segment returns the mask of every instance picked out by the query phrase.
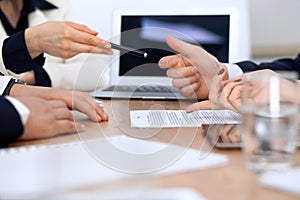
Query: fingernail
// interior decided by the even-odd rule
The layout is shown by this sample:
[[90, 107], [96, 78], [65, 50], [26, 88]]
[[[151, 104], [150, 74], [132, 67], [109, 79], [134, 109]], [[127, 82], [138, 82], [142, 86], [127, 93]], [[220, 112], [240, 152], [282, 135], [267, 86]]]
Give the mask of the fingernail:
[[194, 111], [191, 110], [186, 110], [186, 113], [190, 113]]
[[193, 67], [191, 71], [192, 71], [193, 74], [199, 73], [198, 72], [197, 68]]
[[159, 65], [161, 66], [165, 66], [165, 62], [164, 59], [160, 59], [162, 60], [159, 60]]
[[240, 78], [235, 80], [233, 81], [235, 82], [239, 82], [243, 79]]
[[225, 69], [223, 67], [218, 73], [217, 75], [222, 75], [225, 71]]
[[172, 73], [170, 69], [169, 68], [166, 72], [166, 74], [169, 78], [171, 74]]
[[174, 64], [174, 63], [173, 59], [171, 59], [170, 58], [169, 63], [172, 67]]
[[97, 103], [99, 107], [103, 108], [104, 107], [104, 103], [101, 101], [97, 100], [96, 103]]
[[86, 127], [84, 124], [78, 123], [77, 124], [78, 131], [83, 131]]
[[97, 119], [98, 117], [98, 121], [102, 121], [102, 118], [98, 115]]
[[111, 48], [111, 44], [107, 43], [103, 46], [106, 48], [110, 48], [109, 49]]
[[104, 114], [106, 118], [103, 120], [108, 121], [109, 116], [105, 113]]

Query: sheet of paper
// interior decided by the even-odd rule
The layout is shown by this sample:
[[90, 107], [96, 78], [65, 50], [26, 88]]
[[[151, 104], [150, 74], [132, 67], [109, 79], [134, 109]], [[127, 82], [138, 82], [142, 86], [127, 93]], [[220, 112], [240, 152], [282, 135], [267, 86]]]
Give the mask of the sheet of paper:
[[109, 181], [117, 180], [127, 176], [126, 174], [118, 173], [105, 167], [94, 159], [84, 148], [78, 141], [77, 143], [43, 146], [34, 146], [18, 148], [10, 148], [7, 150], [0, 150], [0, 197], [7, 199], [34, 199], [30, 197], [32, 196], [44, 193], [51, 193], [56, 190], [80, 187], [91, 184], [102, 183]]
[[227, 110], [201, 110], [190, 113], [188, 113], [184, 110], [131, 110], [130, 113], [131, 123], [131, 127], [147, 128], [147, 127], [151, 128], [170, 127], [198, 127], [204, 124], [236, 124], [240, 123], [240, 114], [233, 111]]
[[129, 188], [123, 185], [123, 187], [115, 188], [112, 190], [108, 190], [97, 192], [93, 192], [89, 190], [85, 191], [77, 192], [69, 192], [61, 194], [54, 194], [49, 196], [48, 194], [46, 199], [52, 199], [75, 200], [83, 200], [81, 199], [96, 200], [102, 199], [109, 200], [187, 200], [185, 199], [192, 200], [206, 200], [203, 196], [193, 189], [191, 188], [166, 188], [160, 189], [148, 187], [146, 188], [141, 188], [136, 186]]
[[300, 168], [294, 168], [296, 169], [292, 169], [280, 172], [270, 172], [262, 174], [259, 178], [259, 183], [265, 187], [266, 187], [283, 191], [291, 193], [300, 196]]
[[[222, 155], [209, 152], [210, 153], [202, 152], [199, 150], [190, 149], [187, 147], [183, 147], [171, 144], [137, 139], [123, 135], [124, 136], [112, 137], [108, 140], [116, 147], [124, 152], [127, 152], [133, 155], [140, 155], [141, 157], [137, 159], [133, 158], [131, 163], [128, 159], [124, 159], [124, 157], [120, 156], [120, 159], [124, 166], [133, 170], [135, 167], [136, 171], [155, 172], [150, 174], [165, 174], [208, 168], [206, 167], [226, 165], [228, 162], [227, 156]], [[106, 152], [109, 152], [109, 149], [105, 149]], [[139, 163], [137, 168], [136, 163]]]
[[[105, 166], [80, 143], [72, 143], [68, 144], [49, 146], [32, 146], [28, 148], [12, 148], [8, 150], [0, 150], [0, 196], [3, 198], [24, 198], [30, 195], [63, 191], [66, 189], [77, 188], [108, 182], [112, 182], [119, 179], [137, 177], [137, 174], [133, 175], [129, 173], [121, 172]], [[150, 165], [162, 167], [161, 169], [149, 174], [140, 174], [140, 176], [157, 175], [194, 170], [204, 169], [210, 167], [222, 166], [228, 164], [228, 158], [222, 155], [211, 153], [202, 158], [200, 150], [193, 150], [173, 145], [158, 142], [154, 142], [137, 139], [126, 136], [117, 136], [104, 139], [93, 139], [91, 142], [98, 146], [100, 150], [109, 156], [112, 160], [116, 160], [125, 165], [138, 166], [142, 169]], [[141, 155], [144, 159], [144, 154], [148, 154], [152, 152], [159, 152], [147, 158], [142, 162], [139, 160], [131, 160], [118, 154], [117, 155], [111, 154], [110, 149], [101, 146], [101, 141], [108, 141], [122, 151]], [[177, 152], [182, 153], [178, 158], [174, 159], [169, 162], [170, 152]], [[161, 152], [164, 148], [171, 151]]]

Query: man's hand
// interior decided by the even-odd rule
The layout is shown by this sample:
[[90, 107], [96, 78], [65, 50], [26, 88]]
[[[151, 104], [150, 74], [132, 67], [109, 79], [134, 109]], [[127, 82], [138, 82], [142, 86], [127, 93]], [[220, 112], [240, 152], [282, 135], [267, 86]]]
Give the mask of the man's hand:
[[103, 110], [95, 101], [89, 94], [82, 92], [65, 90], [63, 89], [43, 87], [33, 86], [27, 86], [16, 84], [14, 84], [10, 92], [10, 96], [15, 97], [21, 97], [28, 96], [40, 98], [47, 100], [58, 100], [64, 102], [69, 109], [77, 110], [89, 116], [94, 122], [107, 121], [108, 117]]
[[167, 44], [174, 50], [178, 52], [178, 55], [163, 57], [159, 62], [159, 66], [162, 68], [168, 68], [167, 75], [171, 78], [173, 78], [173, 85], [178, 88], [183, 96], [190, 97], [195, 97], [195, 96], [199, 99], [207, 99], [209, 91], [207, 86], [209, 86], [211, 82], [212, 78], [220, 69], [224, 68], [225, 72], [222, 76], [223, 79], [227, 79], [227, 75], [226, 66], [218, 61], [216, 58], [207, 52], [202, 48], [198, 46], [192, 45], [168, 36], [166, 39]]
[[242, 88], [243, 80], [244, 75], [243, 75], [232, 80], [227, 80], [223, 81], [222, 74], [226, 72], [224, 70], [220, 70], [218, 74], [213, 77], [211, 83], [209, 90], [209, 100], [202, 101], [191, 105], [186, 108], [186, 112], [190, 112], [198, 110], [221, 109], [228, 109], [236, 111], [240, 111], [241, 103], [242, 96], [241, 95], [243, 87]]
[[279, 91], [279, 95], [280, 101], [285, 102], [299, 103], [299, 99], [297, 93], [299, 87], [299, 83], [295, 83], [289, 80], [282, 78], [280, 78], [278, 74], [271, 70], [260, 70], [244, 74], [234, 79], [230, 80], [223, 81], [220, 74], [214, 77], [210, 89], [209, 100], [196, 103], [191, 105], [186, 108], [187, 112], [204, 109], [228, 109], [236, 111], [241, 113], [241, 107], [244, 103], [258, 105], [261, 104], [268, 104], [270, 100], [270, 82], [271, 77], [276, 77], [280, 80]]
[[174, 87], [178, 88], [180, 92], [181, 95], [190, 98], [206, 99], [208, 96], [208, 90], [206, 85], [197, 68], [188, 62], [185, 58], [180, 55], [173, 55], [171, 56], [167, 56], [162, 58], [159, 62], [159, 66], [164, 69], [164, 68], [168, 68], [167, 72], [167, 76], [173, 79], [172, 83]]
[[39, 138], [52, 137], [60, 134], [77, 132], [76, 125], [73, 119], [73, 115], [64, 102], [55, 100], [51, 101], [33, 97], [18, 97], [17, 99], [21, 102], [30, 110], [30, 114], [28, 119], [24, 127], [23, 135], [19, 139], [35, 139]]
[[206, 132], [212, 137], [214, 141], [219, 141], [220, 137], [223, 143], [237, 143], [241, 142], [241, 135], [239, 134], [238, 125], [234, 124], [217, 124], [213, 125], [209, 125], [208, 128], [208, 129]]

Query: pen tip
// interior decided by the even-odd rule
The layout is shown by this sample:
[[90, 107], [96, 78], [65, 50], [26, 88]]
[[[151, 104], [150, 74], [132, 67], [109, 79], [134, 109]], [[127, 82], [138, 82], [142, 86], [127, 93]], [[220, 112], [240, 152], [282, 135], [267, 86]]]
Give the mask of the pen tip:
[[144, 58], [147, 58], [147, 53], [144, 53]]

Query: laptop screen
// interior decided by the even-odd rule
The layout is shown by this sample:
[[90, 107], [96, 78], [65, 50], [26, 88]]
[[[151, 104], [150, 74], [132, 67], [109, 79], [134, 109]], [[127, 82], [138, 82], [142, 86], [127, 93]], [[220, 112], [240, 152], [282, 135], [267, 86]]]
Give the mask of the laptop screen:
[[170, 35], [190, 43], [200, 45], [210, 53], [216, 57], [222, 62], [228, 62], [229, 54], [229, 29], [230, 15], [222, 15], [167, 15], [155, 16], [151, 15], [147, 16], [131, 15], [121, 16], [121, 36], [120, 41], [121, 45], [129, 46], [147, 52], [148, 56], [147, 58], [139, 57], [129, 54], [124, 54], [120, 56], [119, 65], [119, 76], [166, 76], [165, 70], [160, 69], [157, 64], [160, 58], [164, 56], [176, 53], [168, 47], [165, 41], [166, 36]]

